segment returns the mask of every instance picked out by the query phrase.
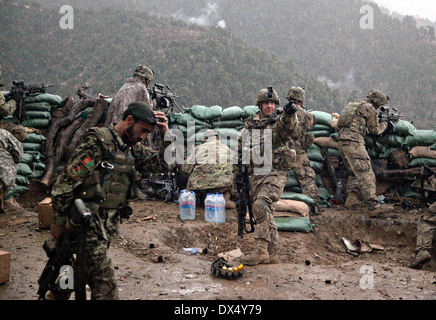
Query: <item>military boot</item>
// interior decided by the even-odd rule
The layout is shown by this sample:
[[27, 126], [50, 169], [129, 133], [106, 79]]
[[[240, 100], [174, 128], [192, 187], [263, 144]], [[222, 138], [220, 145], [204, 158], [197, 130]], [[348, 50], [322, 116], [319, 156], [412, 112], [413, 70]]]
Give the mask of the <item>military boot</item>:
[[414, 262], [410, 265], [410, 268], [420, 270], [424, 264], [430, 261], [431, 259], [431, 254], [427, 251], [420, 251], [416, 254]]
[[384, 213], [388, 213], [394, 210], [394, 207], [386, 204], [382, 205], [378, 203], [373, 203], [368, 206], [368, 209], [370, 218], [375, 218], [379, 217]]
[[268, 251], [268, 241], [261, 239], [257, 239], [257, 247], [254, 252], [251, 253], [247, 255], [245, 255], [240, 259], [242, 264], [250, 266], [254, 266], [260, 264], [268, 264], [270, 261], [270, 259]]
[[344, 205], [346, 209], [352, 210], [350, 209], [355, 209], [361, 205], [356, 193], [352, 192], [348, 194]]
[[277, 264], [279, 263], [279, 259], [278, 246], [277, 244], [269, 243], [268, 246], [269, 262], [271, 264]]

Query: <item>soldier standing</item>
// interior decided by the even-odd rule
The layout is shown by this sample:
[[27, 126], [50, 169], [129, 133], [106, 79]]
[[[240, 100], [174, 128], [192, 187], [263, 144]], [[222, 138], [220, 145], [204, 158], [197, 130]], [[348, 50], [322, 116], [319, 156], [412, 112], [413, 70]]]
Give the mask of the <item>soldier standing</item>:
[[141, 102], [134, 102], [129, 105], [120, 122], [107, 128], [91, 128], [75, 151], [75, 156], [71, 159], [54, 184], [52, 191], [54, 219], [51, 229], [53, 237], [57, 239], [61, 236], [65, 229], [73, 203], [76, 198], [81, 198], [92, 212], [94, 223], [86, 235], [85, 261], [86, 273], [84, 277], [92, 290], [92, 299], [118, 299], [117, 281], [111, 260], [108, 256], [108, 251], [111, 241], [118, 233], [121, 218], [128, 218], [130, 209], [127, 201], [133, 197], [133, 169], [143, 172], [159, 172], [169, 170], [168, 166], [164, 159], [165, 148], [172, 142], [164, 142], [162, 138], [159, 151], [155, 151], [139, 143], [157, 126], [162, 137], [168, 129], [168, 120], [162, 112], [154, 112], [149, 104]]
[[[264, 263], [278, 263], [278, 235], [277, 226], [273, 219], [274, 205], [282, 196], [289, 170], [294, 166], [296, 155], [295, 150], [291, 149], [293, 141], [292, 136], [298, 125], [298, 119], [296, 115], [297, 107], [291, 103], [282, 109], [277, 108], [280, 103], [277, 92], [272, 87], [258, 91], [256, 104], [260, 110], [257, 114], [247, 119], [238, 141], [239, 151], [238, 155], [240, 164], [248, 152], [268, 157], [268, 146], [272, 163], [261, 164], [252, 157], [249, 171], [251, 178], [251, 188], [252, 210], [257, 223], [255, 234], [257, 248], [253, 252], [242, 257], [241, 262], [247, 265], [256, 265]], [[272, 141], [266, 141], [267, 130], [271, 130]], [[240, 169], [239, 165], [234, 165], [234, 173], [238, 174]], [[250, 140], [243, 138], [249, 136]]]
[[[22, 141], [26, 138], [27, 134], [26, 130], [23, 126], [3, 121], [3, 118], [13, 115], [17, 107], [17, 102], [13, 99], [17, 97], [11, 97], [12, 99], [7, 102], [4, 95], [2, 91], [0, 91], [0, 128], [9, 131], [16, 138], [20, 141]], [[0, 63], [0, 76], [1, 78], [2, 67]], [[3, 84], [0, 83], [0, 87], [3, 87]]]
[[371, 164], [371, 160], [365, 147], [364, 136], [368, 133], [374, 135], [380, 135], [388, 128], [388, 123], [379, 123], [376, 110], [387, 103], [391, 99], [378, 90], [372, 90], [367, 94], [367, 99], [360, 102], [352, 102], [347, 105], [342, 112], [338, 122], [339, 132], [338, 137], [339, 149], [344, 164], [348, 170], [349, 174], [347, 186], [347, 197], [345, 205], [348, 209], [360, 204], [358, 197], [359, 190], [363, 198], [364, 204], [369, 211], [369, 217], [375, 217], [383, 212], [388, 212], [393, 210], [392, 206], [380, 204], [376, 195], [376, 179]]
[[195, 147], [195, 151], [185, 162], [182, 166], [180, 173], [187, 182], [187, 189], [200, 192], [204, 195], [207, 193], [220, 193], [224, 194], [227, 209], [234, 209], [237, 205], [230, 199], [233, 185], [233, 175], [231, 161], [231, 150], [227, 145], [220, 141], [219, 133], [212, 129], [210, 129], [205, 132], [203, 143]]
[[319, 191], [316, 182], [316, 174], [311, 164], [307, 154], [307, 149], [314, 143], [314, 135], [310, 133], [315, 124], [315, 117], [309, 112], [307, 110], [303, 104], [305, 101], [305, 92], [302, 88], [294, 86], [290, 88], [289, 92], [286, 98], [298, 108], [297, 114], [298, 120], [298, 126], [292, 137], [294, 140], [295, 149], [297, 156], [295, 165], [293, 170], [297, 179], [301, 183], [302, 193], [310, 197], [317, 202], [320, 200]]
[[0, 213], [4, 213], [4, 197], [7, 195], [10, 188], [14, 186], [17, 173], [17, 164], [20, 162], [23, 155], [23, 147], [20, 141], [14, 137], [11, 133], [3, 129], [0, 129]]
[[153, 79], [154, 77], [154, 71], [145, 66], [139, 65], [135, 70], [132, 77], [127, 79], [124, 85], [119, 90], [113, 99], [110, 105], [105, 123], [106, 127], [114, 123], [118, 123], [121, 119], [129, 104], [133, 102], [145, 102], [151, 105], [150, 97], [147, 88]]

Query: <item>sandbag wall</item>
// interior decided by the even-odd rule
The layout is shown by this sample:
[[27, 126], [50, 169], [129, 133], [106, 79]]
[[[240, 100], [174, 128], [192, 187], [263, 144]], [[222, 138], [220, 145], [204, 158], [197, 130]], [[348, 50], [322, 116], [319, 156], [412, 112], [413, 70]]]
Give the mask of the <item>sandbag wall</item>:
[[53, 94], [45, 93], [27, 97], [24, 101], [23, 106], [27, 119], [21, 122], [14, 116], [6, 117], [2, 120], [16, 124], [20, 124], [26, 128], [27, 134], [26, 138], [22, 141], [24, 152], [22, 159], [17, 168], [16, 186], [9, 191], [8, 197], [12, 196], [17, 198], [24, 192], [28, 191], [27, 187], [30, 183], [30, 178], [40, 178], [43, 176], [45, 169], [43, 150], [43, 146], [46, 140], [44, 133], [48, 130], [52, 117], [52, 113], [62, 104], [62, 97]]

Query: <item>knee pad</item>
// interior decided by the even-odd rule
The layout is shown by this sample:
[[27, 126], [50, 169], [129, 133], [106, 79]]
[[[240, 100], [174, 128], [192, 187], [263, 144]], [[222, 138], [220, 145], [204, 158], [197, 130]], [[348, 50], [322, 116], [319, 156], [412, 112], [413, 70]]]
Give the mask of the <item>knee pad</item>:
[[266, 200], [262, 198], [258, 199], [256, 199], [253, 204], [252, 207], [253, 214], [258, 223], [262, 223], [262, 222], [266, 221], [266, 219], [271, 210], [270, 206]]

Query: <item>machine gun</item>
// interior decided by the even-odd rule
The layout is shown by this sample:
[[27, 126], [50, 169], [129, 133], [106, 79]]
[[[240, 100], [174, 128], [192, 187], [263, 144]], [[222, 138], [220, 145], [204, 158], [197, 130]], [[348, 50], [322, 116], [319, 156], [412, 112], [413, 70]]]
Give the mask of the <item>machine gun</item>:
[[16, 110], [14, 114], [20, 121], [24, 121], [27, 118], [23, 107], [23, 103], [26, 98], [32, 95], [38, 95], [36, 94], [46, 93], [46, 89], [54, 85], [45, 85], [44, 83], [41, 85], [25, 85], [23, 80], [17, 80], [12, 82], [12, 86], [9, 92], [5, 94], [5, 97], [15, 100], [17, 102], [17, 106]]
[[[81, 199], [76, 199], [74, 203], [72, 211], [70, 213], [70, 222], [71, 228], [63, 233], [59, 240], [51, 239], [45, 241], [43, 247], [49, 259], [38, 281], [39, 287], [38, 292], [38, 300], [46, 300], [49, 292], [55, 300], [68, 300], [72, 291], [75, 291], [76, 300], [86, 300], [85, 266], [84, 264], [86, 235], [88, 228], [93, 224], [93, 218], [91, 213]], [[64, 274], [61, 273], [63, 267], [74, 267], [74, 282], [74, 289], [69, 288], [69, 284], [66, 289], [62, 283], [63, 277], [70, 279], [68, 272]]]
[[172, 202], [178, 200], [180, 191], [178, 185], [177, 180], [176, 173], [172, 172], [163, 173], [156, 175], [151, 175], [144, 181], [151, 186], [156, 197], [163, 199], [165, 203]]
[[393, 107], [392, 108], [388, 106], [381, 106], [379, 110], [378, 117], [380, 122], [386, 122], [391, 123], [395, 122], [399, 120], [403, 117], [403, 115], [399, 113], [397, 109]]
[[[238, 199], [236, 203], [238, 215], [238, 236], [243, 237], [244, 232], [248, 234], [255, 231], [254, 225], [256, 224], [256, 220], [254, 219], [252, 209], [252, 205], [249, 192], [250, 192], [250, 187], [247, 166], [240, 164], [240, 174], [236, 175], [234, 180], [237, 191], [237, 195]], [[246, 218], [247, 208], [249, 213], [249, 217], [250, 229], [247, 228], [246, 222]]]
[[150, 98], [156, 100], [157, 103], [156, 108], [164, 112], [167, 117], [174, 112], [174, 108], [176, 108], [183, 114], [184, 108], [179, 106], [176, 101], [179, 97], [173, 93], [171, 88], [168, 85], [158, 84], [155, 83], [152, 89], [147, 89], [150, 95]]

